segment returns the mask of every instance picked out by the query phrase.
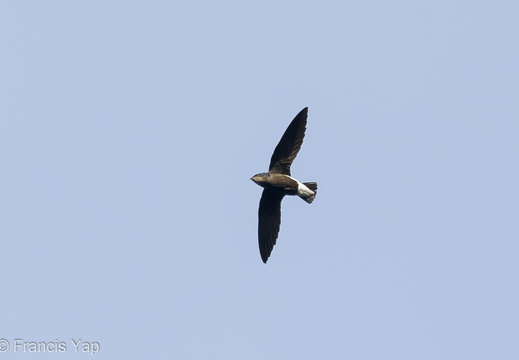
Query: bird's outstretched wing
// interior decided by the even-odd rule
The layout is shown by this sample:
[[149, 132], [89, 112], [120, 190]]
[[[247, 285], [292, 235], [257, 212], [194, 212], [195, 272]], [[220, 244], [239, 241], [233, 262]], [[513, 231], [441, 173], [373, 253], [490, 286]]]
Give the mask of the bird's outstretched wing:
[[301, 147], [305, 133], [308, 113], [308, 108], [306, 107], [300, 111], [289, 125], [275, 149], [272, 156], [269, 168], [269, 172], [279, 173], [287, 175], [290, 175], [290, 167]]
[[281, 202], [284, 195], [277, 191], [270, 189], [264, 189], [262, 195], [260, 202], [258, 214], [259, 219], [258, 232], [259, 248], [262, 260], [266, 263], [272, 251], [277, 239], [280, 227], [281, 217]]

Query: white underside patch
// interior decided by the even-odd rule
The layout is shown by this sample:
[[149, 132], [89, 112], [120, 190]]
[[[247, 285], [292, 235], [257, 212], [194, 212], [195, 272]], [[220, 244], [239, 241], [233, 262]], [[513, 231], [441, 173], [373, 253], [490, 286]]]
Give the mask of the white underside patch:
[[311, 190], [305, 185], [296, 179], [292, 178], [293, 177], [287, 176], [298, 183], [298, 190], [297, 195], [302, 198], [306, 198], [310, 196], [315, 194], [315, 192]]

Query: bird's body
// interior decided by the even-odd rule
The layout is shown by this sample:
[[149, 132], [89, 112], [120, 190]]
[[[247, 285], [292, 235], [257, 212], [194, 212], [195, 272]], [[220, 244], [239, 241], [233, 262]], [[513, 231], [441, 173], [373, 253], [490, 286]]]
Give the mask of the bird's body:
[[260, 173], [253, 176], [251, 180], [264, 188], [261, 199], [258, 213], [259, 217], [258, 236], [260, 252], [263, 262], [266, 263], [276, 242], [279, 231], [281, 219], [281, 201], [285, 195], [296, 195], [300, 197], [308, 203], [312, 203], [315, 198], [317, 190], [317, 183], [313, 182], [303, 183], [290, 176], [290, 167], [300, 148], [305, 134], [308, 108], [304, 108], [294, 119], [288, 127], [280, 141], [276, 147], [272, 156], [268, 173]]
[[250, 179], [260, 186], [270, 189], [272, 191], [277, 191], [285, 195], [297, 195], [307, 202], [310, 203], [315, 199], [315, 191], [310, 189], [314, 183], [303, 183], [288, 175], [275, 173], [260, 173]]

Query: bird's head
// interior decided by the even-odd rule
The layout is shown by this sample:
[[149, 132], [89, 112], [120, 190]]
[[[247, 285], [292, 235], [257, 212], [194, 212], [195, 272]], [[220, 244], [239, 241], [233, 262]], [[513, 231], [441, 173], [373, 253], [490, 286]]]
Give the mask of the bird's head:
[[258, 174], [257, 174], [252, 177], [251, 178], [252, 181], [261, 186], [265, 183], [267, 178], [271, 176], [270, 175], [269, 173], [260, 173]]

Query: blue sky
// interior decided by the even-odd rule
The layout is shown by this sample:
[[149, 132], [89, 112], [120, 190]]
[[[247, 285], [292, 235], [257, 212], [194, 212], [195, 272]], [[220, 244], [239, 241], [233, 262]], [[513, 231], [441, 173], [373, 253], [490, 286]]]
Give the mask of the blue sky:
[[[516, 222], [519, 216], [519, 49], [519, 5], [512, 1], [378, 1], [344, 2], [273, 1], [253, 2], [223, 1], [50, 1], [4, 1], [0, 6], [1, 75], [0, 144], [2, 166], [0, 216], [2, 292], [0, 337], [10, 343], [2, 358], [77, 359], [88, 355], [75, 353], [71, 340], [100, 343], [97, 359], [511, 359], [519, 357], [519, 229]], [[272, 151], [292, 118], [306, 105], [310, 108], [305, 142], [291, 170], [296, 179], [319, 182], [319, 193], [312, 206], [292, 196], [283, 201], [281, 234], [267, 266], [261, 262], [257, 246], [257, 210], [261, 189], [248, 179], [255, 173], [266, 171]], [[64, 354], [13, 352], [14, 340], [67, 343]]]

